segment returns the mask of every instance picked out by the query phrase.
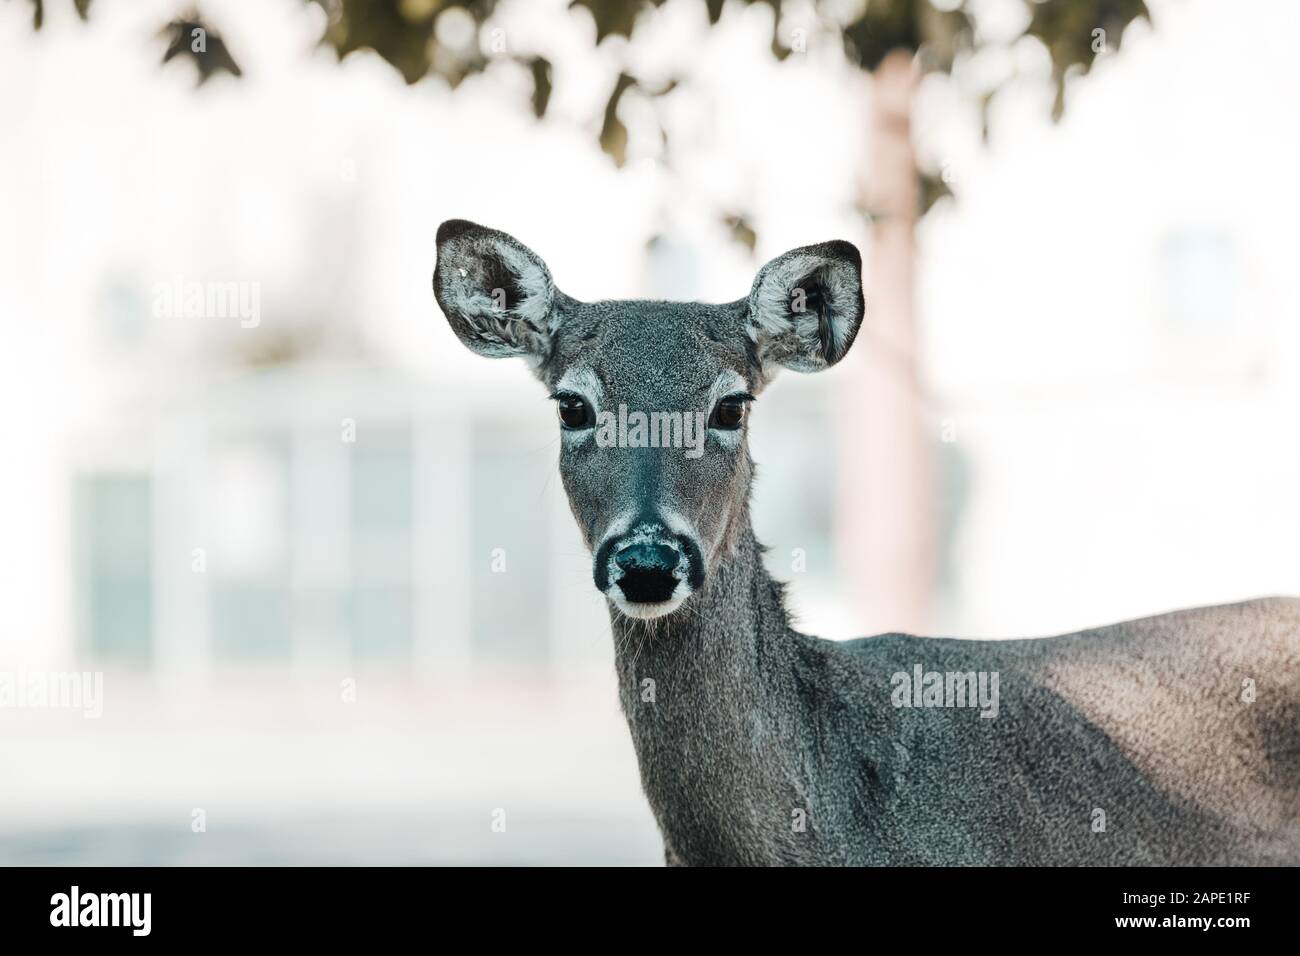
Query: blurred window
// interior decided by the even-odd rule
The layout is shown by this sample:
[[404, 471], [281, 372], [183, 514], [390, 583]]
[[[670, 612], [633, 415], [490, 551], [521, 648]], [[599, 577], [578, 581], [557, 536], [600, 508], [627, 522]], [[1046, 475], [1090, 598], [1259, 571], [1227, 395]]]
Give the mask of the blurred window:
[[526, 430], [488, 422], [477, 422], [472, 435], [471, 510], [472, 561], [472, 635], [474, 660], [481, 663], [518, 663], [530, 666], [549, 658], [550, 599], [552, 594], [550, 510], [545, 492], [549, 481], [556, 480], [553, 448], [538, 449], [538, 436]]
[[148, 475], [112, 473], [79, 477], [75, 484], [76, 553], [80, 566], [78, 611], [81, 648], [92, 657], [147, 662], [152, 654], [152, 485]]
[[352, 646], [355, 659], [409, 660], [412, 644], [413, 612], [412, 569], [413, 539], [413, 470], [411, 428], [390, 427], [380, 430], [366, 428], [352, 448], [352, 574], [354, 585], [351, 596]]
[[[350, 442], [316, 420], [265, 427], [248, 421], [208, 434], [202, 459], [191, 462], [188, 491], [200, 540], [184, 527], [158, 529], [189, 563], [193, 547], [204, 551], [202, 577], [190, 600], [207, 603], [184, 618], [193, 625], [193, 652], [219, 663], [354, 660], [408, 668], [416, 645], [415, 535], [417, 482], [413, 425], [408, 412], [392, 410], [369, 416]], [[434, 602], [469, 604], [471, 656], [477, 663], [534, 668], [552, 658], [553, 511], [547, 488], [555, 479], [553, 449], [527, 430], [490, 420], [460, 424], [469, 431], [471, 499], [434, 503], [435, 513], [467, 508], [469, 541], [440, 536], [435, 516], [432, 546], [470, 564], [468, 594], [444, 593], [445, 581], [431, 581]], [[152, 662], [155, 547], [152, 482], [148, 475], [101, 473], [82, 478], [77, 484], [80, 641], [93, 654]]]
[[287, 550], [286, 505], [290, 440], [284, 433], [265, 433], [226, 439], [214, 444], [206, 510], [210, 517], [211, 550], [208, 556], [208, 572], [211, 576], [212, 646], [217, 660], [287, 659], [292, 649]]

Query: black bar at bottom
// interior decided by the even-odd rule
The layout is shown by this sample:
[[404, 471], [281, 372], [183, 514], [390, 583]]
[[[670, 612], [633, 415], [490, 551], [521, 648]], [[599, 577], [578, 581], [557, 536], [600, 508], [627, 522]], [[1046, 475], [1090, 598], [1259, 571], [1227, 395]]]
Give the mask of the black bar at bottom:
[[392, 868], [81, 868], [0, 869], [0, 917], [6, 942], [143, 942], [373, 942], [410, 938], [449, 943], [447, 929], [492, 943], [516, 934], [535, 943], [585, 938], [587, 931], [622, 923], [624, 929], [604, 942], [617, 945], [624, 932], [665, 943], [687, 931], [699, 942], [714, 939], [730, 941], [784, 931], [824, 933], [880, 942], [900, 932], [917, 944], [948, 939], [991, 942], [1105, 939], [1183, 943], [1197, 937], [1222, 945], [1293, 939], [1300, 928], [1300, 869], [917, 869], [762, 871], [459, 869]]

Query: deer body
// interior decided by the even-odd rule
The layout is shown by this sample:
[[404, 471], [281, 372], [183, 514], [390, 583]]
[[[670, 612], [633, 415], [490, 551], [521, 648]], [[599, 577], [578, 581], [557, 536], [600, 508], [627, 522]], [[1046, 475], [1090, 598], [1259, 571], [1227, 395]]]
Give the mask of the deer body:
[[[886, 635], [833, 643], [799, 633], [789, 625], [781, 588], [766, 572], [748, 517], [752, 470], [744, 435], [745, 411], [778, 366], [813, 372], [837, 362], [851, 345], [863, 313], [857, 254], [846, 242], [796, 249], [761, 270], [749, 298], [734, 303], [580, 302], [557, 292], [542, 261], [510, 236], [457, 220], [439, 229], [435, 293], [457, 336], [481, 354], [526, 356], [559, 403], [562, 426], [561, 473], [578, 526], [594, 556], [593, 580], [609, 601], [620, 696], [649, 802], [659, 824], [669, 864], [1129, 864], [1300, 863], [1300, 600], [1279, 598], [1187, 611], [1055, 638], [974, 641]], [[601, 413], [622, 405], [707, 416], [708, 438], [695, 457], [664, 446], [607, 447], [597, 427]], [[993, 710], [952, 704], [928, 675], [997, 691]]]
[[[613, 615], [620, 693], [649, 801], [664, 836], [667, 860], [679, 864], [1197, 865], [1300, 862], [1300, 602], [1281, 598], [1190, 611], [1054, 638], [1000, 641], [948, 640], [889, 634], [843, 643], [798, 634], [786, 622], [779, 586], [765, 573], [751, 535], [703, 595], [698, 616], [648, 624]], [[918, 662], [937, 672], [999, 672], [1002, 703], [996, 719], [982, 719], [974, 708], [895, 708], [888, 692], [893, 674], [910, 673]], [[1260, 688], [1254, 704], [1241, 702], [1242, 682], [1254, 674]], [[646, 680], [654, 680], [655, 701], [645, 701]], [[805, 829], [796, 831], [795, 810], [804, 811]]]

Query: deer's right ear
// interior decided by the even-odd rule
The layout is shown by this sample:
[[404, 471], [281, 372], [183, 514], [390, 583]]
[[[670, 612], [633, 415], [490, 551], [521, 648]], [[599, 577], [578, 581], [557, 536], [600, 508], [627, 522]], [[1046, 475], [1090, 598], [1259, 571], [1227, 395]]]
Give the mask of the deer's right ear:
[[433, 279], [434, 294], [456, 335], [472, 351], [490, 357], [523, 356], [539, 360], [547, 357], [556, 322], [554, 307], [555, 288], [547, 266], [535, 253], [507, 234], [463, 220], [448, 220], [439, 227], [436, 239], [437, 255]]

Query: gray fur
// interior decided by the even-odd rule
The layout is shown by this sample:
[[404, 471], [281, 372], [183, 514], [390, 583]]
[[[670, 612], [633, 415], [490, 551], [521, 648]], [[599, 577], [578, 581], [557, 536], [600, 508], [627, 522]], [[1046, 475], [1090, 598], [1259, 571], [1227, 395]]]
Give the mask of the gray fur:
[[[1185, 611], [1053, 638], [999, 641], [941, 639], [892, 634], [836, 643], [801, 634], [790, 626], [780, 586], [766, 572], [748, 517], [753, 468], [743, 430], [711, 433], [698, 461], [658, 448], [603, 448], [574, 431], [561, 443], [560, 470], [579, 529], [597, 556], [596, 582], [609, 598], [621, 702], [669, 864], [1300, 864], [1300, 599], [1277, 598]], [[757, 395], [777, 365], [812, 371], [834, 363], [851, 344], [861, 317], [858, 260], [840, 242], [797, 250], [764, 267], [749, 298], [722, 305], [633, 301], [581, 303], [552, 288], [547, 318], [498, 316], [489, 325], [460, 310], [475, 292], [453, 297], [438, 274], [497, 275], [501, 266], [463, 260], [490, 252], [503, 235], [458, 221], [441, 229], [435, 292], [457, 335], [483, 354], [525, 354], [544, 383], [598, 382], [602, 404], [707, 412], [720, 376], [730, 371]], [[633, 536], [655, 536], [699, 565], [696, 580], [677, 570], [684, 603], [643, 620], [630, 615], [607, 554]], [[1001, 704], [993, 720], [968, 707], [895, 707], [893, 678], [919, 665], [927, 671], [998, 674]], [[791, 285], [802, 281], [812, 255], [816, 280], [829, 285], [815, 317], [780, 312]]]

